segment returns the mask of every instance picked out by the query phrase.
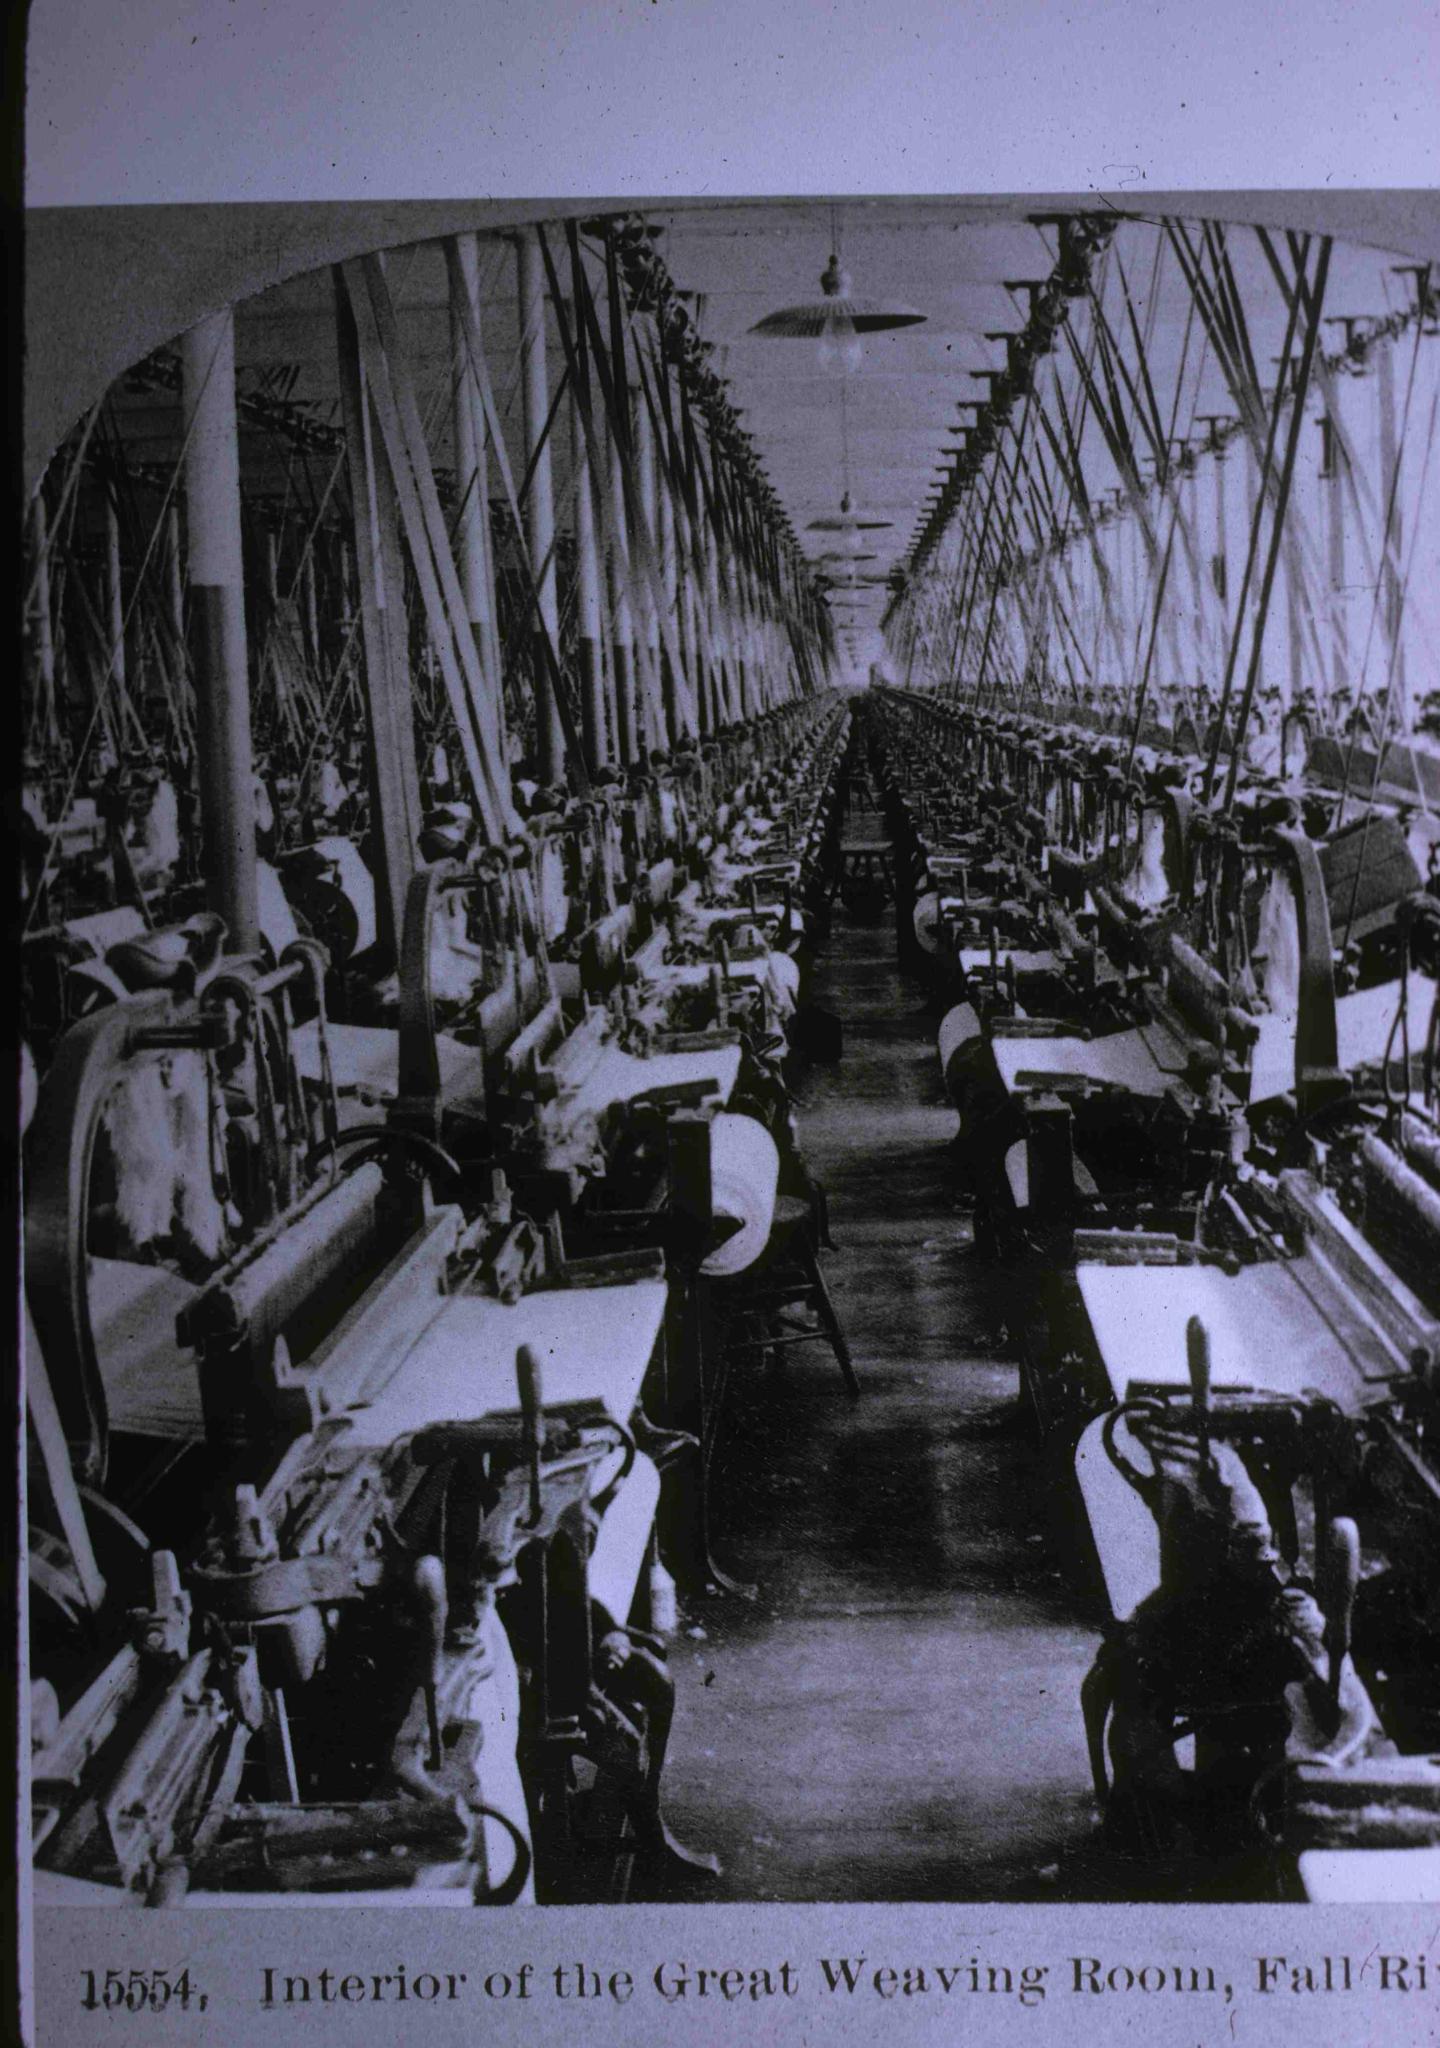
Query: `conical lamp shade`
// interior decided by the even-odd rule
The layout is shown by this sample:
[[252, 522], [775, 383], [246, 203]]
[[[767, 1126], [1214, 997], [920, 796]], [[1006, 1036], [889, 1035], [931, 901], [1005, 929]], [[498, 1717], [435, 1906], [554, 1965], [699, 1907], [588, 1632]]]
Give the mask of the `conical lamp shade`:
[[818, 340], [838, 327], [843, 332], [845, 321], [856, 334], [886, 331], [923, 323], [929, 317], [911, 306], [875, 299], [827, 298], [780, 308], [752, 326], [749, 333], [768, 338], [794, 338]]
[[749, 330], [752, 334], [769, 338], [804, 338], [819, 340], [838, 332], [860, 334], [890, 330], [923, 323], [928, 316], [905, 303], [853, 297], [850, 277], [833, 253], [821, 278], [822, 298], [784, 307], [764, 317]]
[[887, 529], [895, 523], [888, 520], [868, 518], [857, 515], [838, 514], [818, 518], [807, 523], [806, 531], [825, 532], [854, 532]]
[[[839, 513], [823, 516], [808, 523], [807, 531], [852, 533], [861, 531], [886, 529], [892, 526], [893, 522], [854, 513], [848, 488], [842, 495]], [[845, 462], [848, 470], [848, 442]]]

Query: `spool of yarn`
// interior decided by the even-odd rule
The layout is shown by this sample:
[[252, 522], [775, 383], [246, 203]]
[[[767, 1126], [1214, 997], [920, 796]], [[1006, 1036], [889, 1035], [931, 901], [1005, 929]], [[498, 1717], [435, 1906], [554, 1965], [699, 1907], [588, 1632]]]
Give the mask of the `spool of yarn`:
[[773, 1217], [779, 1170], [779, 1154], [773, 1139], [759, 1122], [742, 1114], [717, 1114], [711, 1125], [711, 1168], [712, 1206], [716, 1215], [735, 1220], [741, 1227], [703, 1261], [702, 1271], [713, 1277], [733, 1276], [747, 1269], [766, 1247]]
[[913, 926], [915, 938], [923, 951], [932, 956], [938, 955], [941, 944], [941, 924], [940, 901], [938, 893], [931, 890], [919, 897], [914, 905]]
[[951, 1063], [960, 1052], [980, 1035], [980, 1022], [974, 1009], [969, 1003], [962, 1003], [951, 1009], [942, 1021], [937, 1037], [937, 1047], [942, 1074], [952, 1098], [955, 1092], [951, 1081]]

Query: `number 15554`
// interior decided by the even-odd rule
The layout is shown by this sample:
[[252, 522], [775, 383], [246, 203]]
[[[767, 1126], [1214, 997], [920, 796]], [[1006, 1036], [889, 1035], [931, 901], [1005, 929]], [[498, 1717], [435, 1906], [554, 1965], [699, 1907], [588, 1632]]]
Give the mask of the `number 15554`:
[[173, 2004], [181, 2010], [205, 2012], [209, 1997], [194, 1985], [188, 1967], [174, 1976], [165, 1968], [132, 1969], [82, 1970], [82, 2009], [91, 2010], [161, 2013]]

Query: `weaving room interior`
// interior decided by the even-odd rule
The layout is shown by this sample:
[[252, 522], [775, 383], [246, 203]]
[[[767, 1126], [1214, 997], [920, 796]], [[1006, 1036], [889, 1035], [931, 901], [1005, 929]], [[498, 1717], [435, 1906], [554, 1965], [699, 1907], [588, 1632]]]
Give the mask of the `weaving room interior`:
[[1440, 381], [1440, 198], [1356, 192], [1146, 196], [382, 203], [37, 209], [27, 223], [26, 551], [19, 921], [31, 1824], [40, 1905], [1440, 1899]]

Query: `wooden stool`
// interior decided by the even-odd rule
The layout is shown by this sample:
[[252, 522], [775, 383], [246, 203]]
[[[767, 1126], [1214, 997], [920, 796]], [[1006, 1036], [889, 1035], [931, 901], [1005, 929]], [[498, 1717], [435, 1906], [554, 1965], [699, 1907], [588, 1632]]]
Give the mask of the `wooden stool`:
[[[813, 1200], [787, 1194], [776, 1201], [769, 1243], [758, 1262], [736, 1281], [726, 1308], [742, 1329], [750, 1330], [758, 1318], [767, 1326], [761, 1334], [723, 1341], [727, 1353], [778, 1353], [793, 1345], [823, 1341], [830, 1345], [848, 1392], [856, 1398], [860, 1391], [849, 1348], [818, 1262], [821, 1226]], [[793, 1323], [784, 1311], [807, 1311], [813, 1321]]]

